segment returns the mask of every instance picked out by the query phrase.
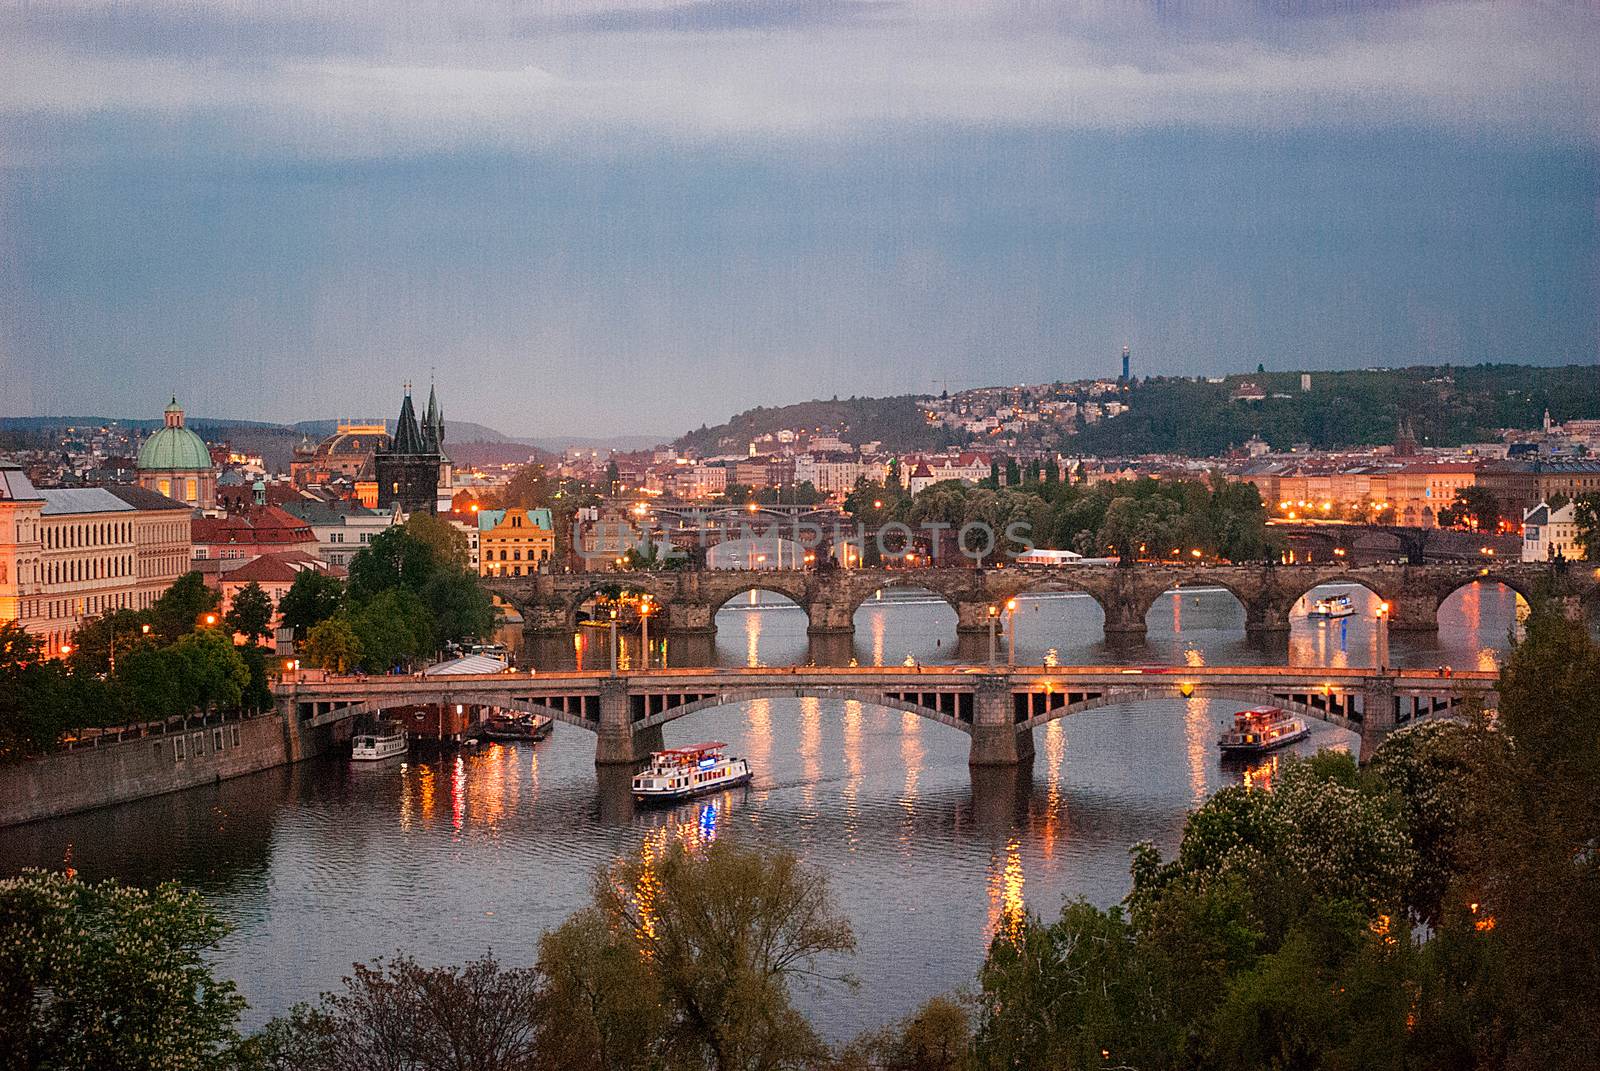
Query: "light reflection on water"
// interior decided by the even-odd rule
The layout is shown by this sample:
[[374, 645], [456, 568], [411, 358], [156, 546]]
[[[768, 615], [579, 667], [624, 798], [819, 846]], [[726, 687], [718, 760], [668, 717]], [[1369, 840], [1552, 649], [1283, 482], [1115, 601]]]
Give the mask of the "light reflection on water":
[[[335, 985], [352, 963], [406, 948], [425, 962], [458, 962], [491, 948], [507, 962], [531, 962], [540, 935], [585, 902], [594, 869], [643, 846], [657, 853], [672, 839], [732, 836], [790, 849], [828, 874], [838, 907], [855, 925], [860, 950], [848, 967], [863, 982], [859, 992], [828, 985], [802, 999], [833, 1039], [899, 1018], [928, 996], [971, 983], [987, 943], [1021, 905], [1051, 917], [1069, 895], [1111, 904], [1126, 894], [1129, 845], [1148, 838], [1170, 855], [1188, 810], [1222, 784], [1270, 778], [1278, 762], [1223, 766], [1213, 744], [1235, 707], [1224, 701], [1173, 699], [1101, 708], [1038, 729], [1032, 770], [968, 772], [965, 735], [909, 713], [838, 700], [768, 699], [705, 711], [665, 727], [667, 745], [717, 738], [753, 762], [753, 785], [666, 811], [634, 811], [624, 770], [595, 773], [592, 736], [563, 725], [544, 744], [492, 744], [462, 755], [415, 752], [404, 761], [362, 769], [330, 759], [68, 819], [0, 831], [0, 868], [58, 864], [69, 846], [82, 873], [147, 882], [173, 877], [204, 890], [238, 928], [217, 955], [252, 1003], [251, 1024]], [[1052, 647], [1065, 664], [1122, 659], [1180, 664], [1282, 661], [1370, 666], [1378, 641], [1365, 617], [1328, 626], [1295, 616], [1286, 652], [1246, 643], [1241, 609], [1224, 591], [1186, 591], [1151, 610], [1149, 644], [1120, 654], [1103, 642], [1099, 609], [1085, 597], [1026, 598], [1016, 616], [1018, 661], [1037, 661]], [[1447, 603], [1438, 637], [1391, 636], [1391, 661], [1398, 664], [1476, 666], [1503, 650], [1517, 604], [1502, 588], [1473, 588]], [[899, 594], [866, 605], [857, 618], [856, 656], [862, 661], [953, 660], [954, 615], [944, 603]], [[806, 658], [805, 614], [763, 603], [759, 609], [723, 610], [716, 647], [726, 661], [782, 664]], [[1317, 723], [1298, 751], [1350, 744], [1349, 734]]]

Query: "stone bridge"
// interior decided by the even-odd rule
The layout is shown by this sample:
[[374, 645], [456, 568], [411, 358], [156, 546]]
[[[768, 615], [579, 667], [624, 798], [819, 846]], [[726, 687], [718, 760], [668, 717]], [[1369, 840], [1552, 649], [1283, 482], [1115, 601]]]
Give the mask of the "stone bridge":
[[1162, 594], [1181, 587], [1219, 586], [1233, 593], [1245, 609], [1246, 631], [1260, 636], [1288, 632], [1291, 609], [1312, 589], [1326, 583], [1359, 583], [1390, 604], [1390, 627], [1399, 630], [1435, 630], [1439, 607], [1455, 590], [1475, 582], [1500, 582], [1527, 599], [1543, 588], [1572, 616], [1580, 618], [1600, 597], [1600, 571], [1590, 564], [1488, 564], [1275, 565], [1217, 565], [1143, 564], [1128, 568], [1100, 565], [1053, 567], [779, 570], [696, 570], [655, 572], [549, 573], [524, 578], [486, 579], [486, 588], [519, 610], [530, 635], [571, 633], [584, 603], [604, 588], [650, 594], [663, 611], [668, 633], [712, 633], [717, 611], [730, 600], [752, 590], [774, 591], [807, 611], [811, 636], [852, 633], [854, 612], [878, 590], [894, 586], [924, 589], [944, 599], [956, 612], [958, 634], [983, 634], [989, 627], [988, 607], [1027, 592], [1079, 592], [1092, 596], [1103, 610], [1107, 637], [1140, 639], [1146, 632], [1145, 614]]
[[763, 698], [798, 697], [849, 700], [911, 712], [970, 735], [973, 766], [1003, 766], [1032, 762], [1032, 728], [1076, 713], [1116, 703], [1159, 699], [1224, 698], [1245, 705], [1270, 704], [1359, 733], [1363, 760], [1395, 727], [1429, 717], [1497, 707], [1495, 673], [1274, 667], [905, 667], [676, 669], [614, 675], [591, 672], [525, 673], [428, 677], [320, 677], [293, 674], [274, 690], [282, 713], [307, 729], [411, 704], [457, 704], [534, 712], [596, 734], [596, 764], [632, 764], [661, 746], [661, 726], [704, 709]]

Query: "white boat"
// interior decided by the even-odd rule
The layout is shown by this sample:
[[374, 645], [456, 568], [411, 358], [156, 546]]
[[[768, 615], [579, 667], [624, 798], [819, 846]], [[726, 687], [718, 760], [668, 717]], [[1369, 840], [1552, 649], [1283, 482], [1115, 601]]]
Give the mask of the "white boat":
[[357, 733], [352, 739], [352, 750], [351, 757], [353, 761], [377, 761], [405, 753], [408, 748], [407, 736], [403, 728], [396, 725], [385, 725], [374, 731]]
[[1305, 722], [1276, 707], [1259, 707], [1235, 713], [1233, 727], [1218, 738], [1218, 746], [1226, 754], [1260, 754], [1288, 745], [1307, 736], [1310, 730]]
[[726, 745], [720, 742], [706, 742], [681, 748], [671, 749], [652, 753], [648, 767], [632, 778], [632, 793], [637, 800], [675, 802], [699, 795], [745, 784], [751, 780], [751, 770], [747, 759], [725, 757], [722, 752]]
[[1354, 616], [1357, 612], [1350, 597], [1346, 594], [1315, 599], [1307, 616], [1313, 618], [1329, 620]]

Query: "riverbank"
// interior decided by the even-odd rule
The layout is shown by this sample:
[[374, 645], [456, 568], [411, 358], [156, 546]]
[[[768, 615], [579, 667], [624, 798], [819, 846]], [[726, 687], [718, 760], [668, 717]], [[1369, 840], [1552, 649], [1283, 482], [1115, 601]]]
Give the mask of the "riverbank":
[[298, 725], [292, 716], [273, 712], [242, 719], [195, 719], [181, 730], [126, 738], [38, 757], [0, 767], [0, 828], [83, 812], [218, 782], [307, 759], [325, 752], [335, 741], [340, 725], [308, 730]]

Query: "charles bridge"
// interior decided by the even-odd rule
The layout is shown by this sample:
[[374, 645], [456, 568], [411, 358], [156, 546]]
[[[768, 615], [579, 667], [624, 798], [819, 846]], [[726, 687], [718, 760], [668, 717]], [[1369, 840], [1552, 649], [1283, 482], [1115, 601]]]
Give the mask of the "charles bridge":
[[1429, 564], [1215, 565], [1143, 564], [1132, 567], [1082, 565], [1042, 568], [836, 568], [821, 570], [692, 570], [649, 572], [547, 573], [525, 578], [486, 579], [488, 590], [521, 612], [529, 636], [571, 635], [586, 602], [605, 589], [650, 595], [669, 634], [713, 634], [717, 611], [733, 598], [753, 590], [777, 593], [805, 610], [811, 636], [849, 635], [856, 610], [879, 590], [896, 586], [926, 590], [945, 600], [956, 612], [958, 634], [979, 635], [990, 629], [990, 607], [1027, 592], [1079, 592], [1093, 597], [1104, 612], [1104, 631], [1109, 639], [1137, 640], [1145, 636], [1145, 615], [1160, 596], [1176, 588], [1212, 586], [1228, 589], [1244, 607], [1247, 633], [1260, 636], [1288, 633], [1292, 608], [1312, 589], [1327, 583], [1361, 584], [1388, 604], [1389, 628], [1401, 631], [1436, 631], [1440, 606], [1457, 589], [1476, 582], [1499, 582], [1527, 599], [1542, 591], [1572, 617], [1581, 619], [1600, 599], [1600, 570], [1592, 565], [1498, 562]]
[[661, 726], [708, 708], [766, 698], [804, 697], [858, 702], [907, 711], [968, 734], [973, 767], [1028, 765], [1033, 757], [1032, 729], [1058, 719], [1111, 704], [1156, 700], [1224, 698], [1246, 705], [1269, 704], [1359, 733], [1363, 760], [1394, 728], [1435, 716], [1460, 716], [1497, 707], [1497, 674], [1486, 672], [1449, 673], [1411, 669], [1338, 669], [1318, 667], [1181, 667], [1153, 666], [1001, 667], [988, 665], [907, 667], [788, 667], [655, 669], [629, 673], [512, 671], [481, 675], [330, 677], [317, 673], [289, 673], [274, 691], [284, 723], [303, 730], [349, 728], [354, 719], [421, 704], [524, 711], [545, 716], [596, 734], [596, 765], [634, 764], [662, 746]]

